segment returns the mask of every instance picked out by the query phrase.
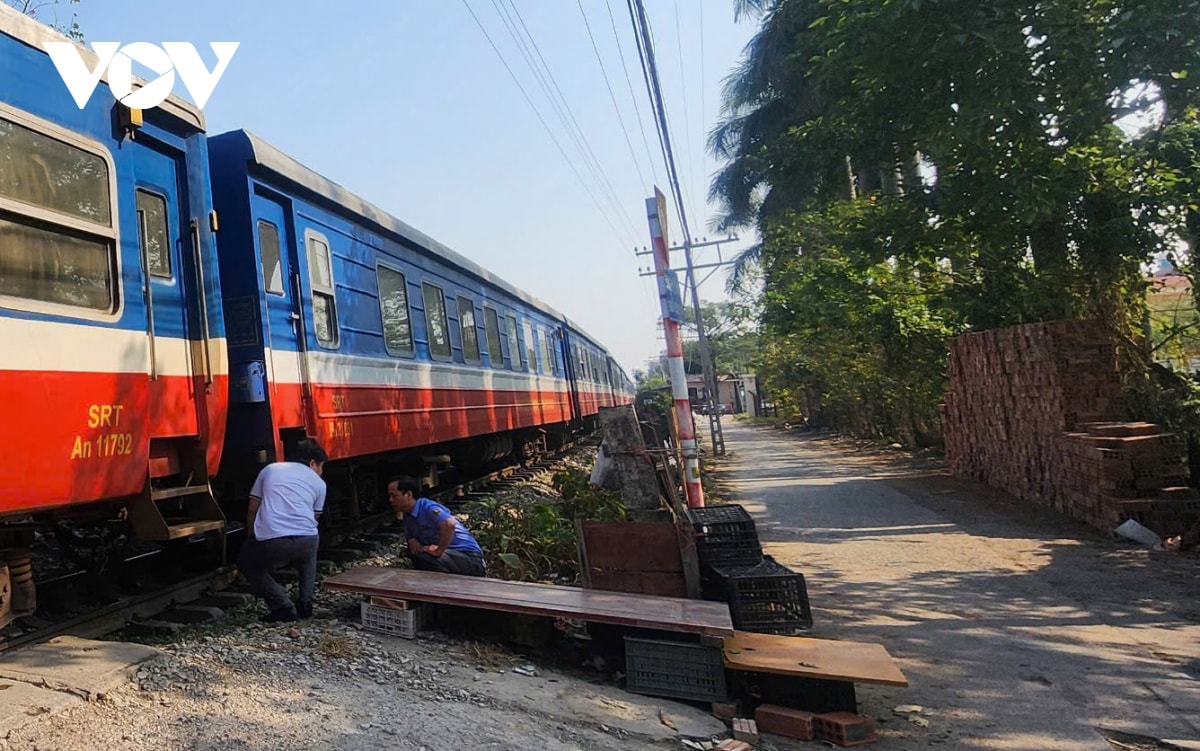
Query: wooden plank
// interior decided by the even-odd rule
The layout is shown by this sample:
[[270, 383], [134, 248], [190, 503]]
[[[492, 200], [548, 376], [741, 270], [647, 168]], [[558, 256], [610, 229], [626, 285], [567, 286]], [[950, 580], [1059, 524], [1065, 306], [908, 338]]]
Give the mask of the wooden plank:
[[593, 570], [590, 575], [590, 589], [644, 594], [667, 597], [687, 598], [687, 585], [682, 573], [604, 570]]
[[702, 595], [702, 583], [699, 566], [698, 554], [695, 542], [694, 530], [689, 520], [684, 516], [678, 516], [675, 523], [677, 534], [676, 538], [679, 548], [687, 596], [693, 599], [700, 599]]
[[623, 571], [672, 572], [682, 573], [682, 566], [678, 549], [677, 532], [673, 524], [642, 522], [584, 522], [582, 526], [589, 568]]
[[584, 568], [583, 588], [683, 598], [689, 595], [680, 555], [676, 529], [673, 523], [627, 522], [584, 522], [576, 519], [577, 538], [580, 542], [581, 564]]
[[778, 674], [806, 678], [815, 678], [906, 687], [908, 682], [884, 647], [880, 644], [761, 634], [738, 631], [724, 640], [725, 665], [728, 669]]
[[454, 575], [395, 568], [361, 566], [325, 579], [322, 585], [325, 589], [475, 608], [548, 616], [558, 616], [586, 621], [644, 628], [718, 636], [732, 636], [734, 632], [728, 606], [724, 603], [616, 592]]

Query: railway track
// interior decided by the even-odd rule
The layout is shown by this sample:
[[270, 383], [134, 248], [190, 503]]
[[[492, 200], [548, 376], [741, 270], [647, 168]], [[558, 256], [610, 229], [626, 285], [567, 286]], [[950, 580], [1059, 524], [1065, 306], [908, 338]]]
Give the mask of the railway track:
[[[168, 632], [221, 617], [224, 611], [242, 606], [253, 600], [244, 588], [232, 587], [238, 578], [236, 566], [230, 563], [199, 573], [174, 572], [171, 582], [154, 584], [150, 591], [110, 596], [106, 602], [87, 604], [83, 595], [95, 596], [93, 579], [85, 572], [71, 572], [38, 582], [41, 605], [38, 615], [18, 622], [0, 632], [0, 654], [66, 635], [97, 639], [132, 625], [142, 630]], [[465, 505], [504, 488], [518, 486], [535, 478], [581, 442], [572, 442], [530, 464], [509, 465], [428, 495], [457, 512]], [[398, 527], [388, 530], [395, 520], [393, 511], [364, 516], [352, 527], [343, 527], [322, 541], [319, 561], [335, 565], [346, 564], [372, 556], [388, 539], [399, 539], [403, 533]], [[146, 575], [162, 578], [164, 574], [155, 554], [138, 554], [124, 561], [134, 579]], [[280, 581], [294, 580], [294, 571], [285, 568], [276, 574]], [[232, 525], [231, 535], [243, 531], [240, 525]]]

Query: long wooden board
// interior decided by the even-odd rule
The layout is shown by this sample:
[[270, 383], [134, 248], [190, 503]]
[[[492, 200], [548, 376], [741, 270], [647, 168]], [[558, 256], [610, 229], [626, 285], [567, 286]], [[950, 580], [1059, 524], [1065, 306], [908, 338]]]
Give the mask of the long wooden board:
[[738, 631], [724, 639], [725, 664], [728, 669], [779, 674], [804, 678], [815, 678], [906, 687], [908, 682], [884, 647], [880, 644], [761, 634]]
[[718, 602], [576, 588], [563, 586], [498, 580], [395, 568], [360, 566], [324, 580], [322, 586], [326, 589], [458, 606], [546, 616], [558, 616], [585, 621], [722, 637], [732, 636], [734, 631], [728, 605]]

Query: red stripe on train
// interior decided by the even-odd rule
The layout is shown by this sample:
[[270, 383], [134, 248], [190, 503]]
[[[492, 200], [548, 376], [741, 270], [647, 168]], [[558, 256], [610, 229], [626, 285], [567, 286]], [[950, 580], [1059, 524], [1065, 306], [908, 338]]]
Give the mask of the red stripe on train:
[[[510, 430], [569, 421], [571, 415], [569, 397], [566, 393], [546, 391], [497, 391], [478, 389], [428, 389], [315, 385], [313, 389], [315, 407], [309, 432], [319, 440], [332, 459], [413, 447]], [[277, 384], [272, 387], [273, 411], [279, 427], [299, 426], [286, 421], [301, 412], [301, 387], [297, 384]]]
[[8, 396], [0, 421], [0, 438], [6, 454], [0, 464], [0, 514], [115, 498], [140, 493], [147, 474], [150, 438], [193, 435], [201, 428], [211, 437], [206, 450], [210, 473], [216, 472], [225, 429], [227, 378], [216, 377], [206, 398], [207, 414], [198, 421], [194, 402], [196, 382], [192, 377], [162, 377], [152, 383], [146, 374], [83, 373], [0, 371], [0, 392]]

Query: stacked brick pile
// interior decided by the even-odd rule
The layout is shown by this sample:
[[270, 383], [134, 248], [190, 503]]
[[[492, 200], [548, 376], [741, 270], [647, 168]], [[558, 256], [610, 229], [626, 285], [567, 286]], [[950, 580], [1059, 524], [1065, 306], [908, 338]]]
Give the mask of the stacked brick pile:
[[1187, 486], [1183, 442], [1150, 423], [1124, 423], [1125, 410], [1114, 353], [1098, 323], [1088, 321], [1059, 321], [981, 332], [960, 337], [952, 343], [949, 363], [950, 385], [942, 411], [947, 460], [954, 475], [993, 486], [1025, 500], [1053, 507], [1108, 532], [1131, 517], [1164, 536], [1181, 532], [1193, 522], [1200, 507], [1197, 491]]

